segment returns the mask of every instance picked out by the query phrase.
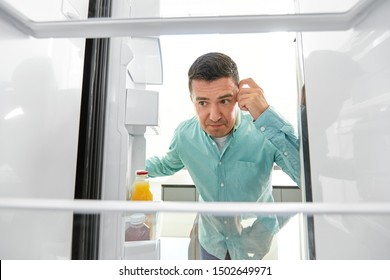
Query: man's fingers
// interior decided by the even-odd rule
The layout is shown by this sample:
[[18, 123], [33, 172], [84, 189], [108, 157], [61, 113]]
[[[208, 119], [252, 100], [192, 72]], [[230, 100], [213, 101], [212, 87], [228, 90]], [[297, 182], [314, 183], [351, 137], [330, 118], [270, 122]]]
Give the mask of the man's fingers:
[[239, 89], [246, 88], [260, 88], [254, 81], [252, 78], [246, 78], [248, 79], [244, 79], [240, 81], [239, 85]]

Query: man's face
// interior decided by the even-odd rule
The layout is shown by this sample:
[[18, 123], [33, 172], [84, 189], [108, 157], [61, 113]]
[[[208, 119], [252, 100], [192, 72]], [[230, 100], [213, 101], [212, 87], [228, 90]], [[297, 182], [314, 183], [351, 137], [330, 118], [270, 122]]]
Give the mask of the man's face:
[[230, 133], [234, 126], [235, 122], [237, 108], [236, 104], [238, 88], [231, 78], [221, 78], [215, 81], [193, 80], [192, 83], [192, 100], [202, 129], [212, 137], [222, 137]]

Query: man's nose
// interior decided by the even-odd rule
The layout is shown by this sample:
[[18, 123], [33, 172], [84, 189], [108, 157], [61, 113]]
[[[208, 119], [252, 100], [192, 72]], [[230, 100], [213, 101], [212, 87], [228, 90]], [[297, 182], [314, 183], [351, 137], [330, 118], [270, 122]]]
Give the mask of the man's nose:
[[211, 121], [216, 122], [220, 120], [221, 118], [221, 114], [219, 109], [218, 106], [214, 106], [216, 105], [212, 106], [211, 105], [210, 112], [210, 117], [209, 117]]

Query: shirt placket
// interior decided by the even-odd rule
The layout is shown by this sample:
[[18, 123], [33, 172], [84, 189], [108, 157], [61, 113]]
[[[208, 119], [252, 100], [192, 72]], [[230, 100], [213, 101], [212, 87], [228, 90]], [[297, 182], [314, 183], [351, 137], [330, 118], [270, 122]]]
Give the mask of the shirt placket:
[[[226, 170], [225, 165], [227, 164], [225, 159], [227, 159], [225, 155], [228, 151], [229, 147], [233, 144], [233, 137], [230, 137], [226, 143], [222, 153], [220, 155], [218, 165], [219, 192], [220, 194], [220, 201], [227, 201], [228, 193], [229, 189], [226, 180], [227, 176], [226, 175]], [[234, 223], [234, 218], [229, 216], [224, 216], [219, 218], [224, 230], [223, 230], [226, 247], [229, 249], [232, 241], [232, 237], [233, 237], [231, 228]]]
[[[225, 164], [225, 156], [224, 156], [232, 142], [232, 137], [230, 137], [227, 141], [223, 150], [220, 154], [218, 150], [218, 153], [219, 157], [218, 158], [217, 169], [217, 173], [219, 192], [218, 190], [219, 196], [219, 201], [227, 201], [227, 193], [228, 189], [227, 188]], [[218, 149], [214, 141], [215, 147], [217, 151]]]

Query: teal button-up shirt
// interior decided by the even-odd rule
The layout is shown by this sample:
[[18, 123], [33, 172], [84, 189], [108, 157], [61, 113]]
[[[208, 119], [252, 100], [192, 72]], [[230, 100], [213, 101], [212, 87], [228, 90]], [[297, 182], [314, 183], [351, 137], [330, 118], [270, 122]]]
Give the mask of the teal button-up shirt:
[[[273, 202], [271, 178], [274, 162], [280, 167], [300, 186], [299, 140], [294, 133], [293, 127], [276, 112], [273, 108], [269, 107], [255, 122], [247, 112], [239, 111], [235, 126], [226, 143], [221, 153], [215, 142], [201, 127], [196, 116], [183, 122], [177, 127], [167, 154], [162, 157], [152, 157], [146, 160], [146, 167], [150, 177], [171, 175], [183, 168], [187, 169], [199, 193], [200, 201], [213, 202], [217, 201], [230, 202]], [[251, 226], [243, 228], [241, 223], [246, 217], [239, 215], [235, 217], [224, 217], [203, 214], [199, 216], [199, 241], [203, 247], [209, 253], [223, 260], [228, 250], [232, 259], [261, 259], [268, 252], [273, 236], [279, 229], [280, 219], [273, 215], [267, 216], [259, 216]]]

